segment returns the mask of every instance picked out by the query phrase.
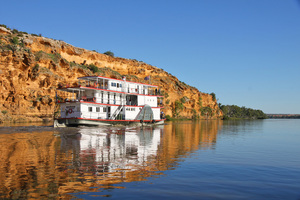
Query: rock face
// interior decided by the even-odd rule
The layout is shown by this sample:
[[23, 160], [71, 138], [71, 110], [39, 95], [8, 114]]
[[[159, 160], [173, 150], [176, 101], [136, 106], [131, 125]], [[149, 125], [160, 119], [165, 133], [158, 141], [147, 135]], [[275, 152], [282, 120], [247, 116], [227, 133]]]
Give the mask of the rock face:
[[164, 113], [173, 117], [198, 118], [218, 118], [222, 117], [222, 113], [217, 104], [214, 95], [199, 92], [199, 90], [180, 81], [176, 77], [161, 69], [136, 60], [113, 57], [103, 54], [75, 47], [62, 41], [32, 35], [14, 30], [12, 31], [4, 27], [0, 27], [0, 116], [0, 121], [39, 121], [45, 118], [52, 118], [55, 104], [54, 100], [55, 96], [55, 90], [58, 84], [77, 84], [77, 77], [97, 75], [121, 79], [125, 75], [128, 81], [145, 82], [144, 77], [151, 76], [151, 84], [158, 85], [164, 96]]

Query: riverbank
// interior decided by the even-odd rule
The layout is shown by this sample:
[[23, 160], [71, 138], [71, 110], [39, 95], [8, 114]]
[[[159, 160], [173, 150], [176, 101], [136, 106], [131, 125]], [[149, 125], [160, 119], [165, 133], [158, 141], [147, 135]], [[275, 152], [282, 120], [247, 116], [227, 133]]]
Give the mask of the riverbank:
[[7, 123], [46, 123], [52, 121], [53, 123], [53, 117], [49, 116], [32, 116], [16, 115], [12, 115], [9, 113], [5, 111], [1, 111], [0, 114], [0, 124]]

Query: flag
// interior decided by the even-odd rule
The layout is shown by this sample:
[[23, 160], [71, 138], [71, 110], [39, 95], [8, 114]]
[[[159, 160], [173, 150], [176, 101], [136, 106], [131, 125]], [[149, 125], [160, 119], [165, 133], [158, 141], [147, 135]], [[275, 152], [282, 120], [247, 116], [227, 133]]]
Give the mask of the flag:
[[150, 76], [147, 76], [143, 79], [146, 80], [150, 80]]

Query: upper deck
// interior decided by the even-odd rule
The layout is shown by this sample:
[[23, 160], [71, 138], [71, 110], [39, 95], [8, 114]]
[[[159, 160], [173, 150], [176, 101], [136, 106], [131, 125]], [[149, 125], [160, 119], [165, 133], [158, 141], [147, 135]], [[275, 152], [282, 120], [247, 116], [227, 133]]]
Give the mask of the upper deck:
[[77, 86], [72, 86], [68, 85], [59, 87], [58, 90], [69, 92], [88, 90], [102, 90], [117, 93], [133, 94], [139, 95], [156, 96], [160, 97], [160, 90], [156, 88], [158, 88], [158, 86], [144, 83], [139, 83], [130, 81], [126, 81], [126, 79], [121, 80], [119, 79], [110, 78], [99, 76], [88, 76], [86, 77], [82, 77], [78, 78], [79, 81]]

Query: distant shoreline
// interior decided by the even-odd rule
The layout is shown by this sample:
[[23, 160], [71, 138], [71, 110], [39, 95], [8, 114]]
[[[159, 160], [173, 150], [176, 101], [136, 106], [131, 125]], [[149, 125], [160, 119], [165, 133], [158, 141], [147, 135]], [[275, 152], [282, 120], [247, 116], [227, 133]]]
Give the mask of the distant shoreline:
[[267, 114], [268, 118], [273, 119], [279, 119], [283, 118], [288, 119], [300, 119], [300, 114]]

